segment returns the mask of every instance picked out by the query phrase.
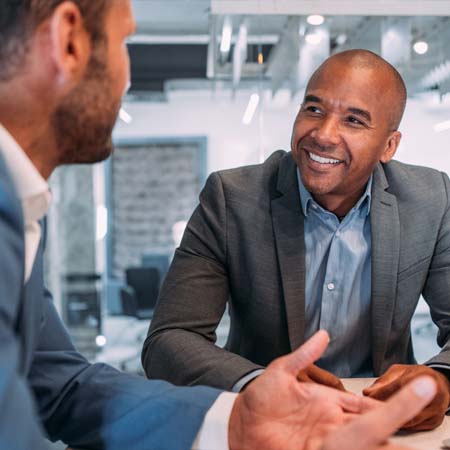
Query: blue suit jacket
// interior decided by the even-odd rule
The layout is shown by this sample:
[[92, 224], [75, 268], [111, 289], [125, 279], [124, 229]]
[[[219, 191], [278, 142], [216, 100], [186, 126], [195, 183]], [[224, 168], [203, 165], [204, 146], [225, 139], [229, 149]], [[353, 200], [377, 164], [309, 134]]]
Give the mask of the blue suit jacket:
[[42, 269], [42, 242], [39, 249], [29, 282], [24, 286], [24, 229], [21, 206], [4, 163], [0, 157], [0, 450], [39, 450], [47, 448], [43, 435], [47, 435], [52, 440], [61, 440], [71, 446], [92, 449], [142, 450], [189, 449], [200, 427], [206, 413], [220, 392], [209, 388], [178, 388], [164, 382], [147, 380], [121, 373], [106, 365], [89, 363], [74, 348], [66, 330], [55, 309], [50, 294], [44, 289]]

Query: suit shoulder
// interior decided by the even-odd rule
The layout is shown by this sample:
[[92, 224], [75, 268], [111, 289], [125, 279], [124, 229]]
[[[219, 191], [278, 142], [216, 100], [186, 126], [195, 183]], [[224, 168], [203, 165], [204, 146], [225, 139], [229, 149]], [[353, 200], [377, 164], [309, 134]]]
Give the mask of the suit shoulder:
[[393, 160], [383, 166], [386, 176], [386, 177], [391, 187], [399, 186], [409, 186], [422, 188], [426, 187], [429, 188], [435, 184], [437, 188], [444, 187], [443, 182], [443, 178], [447, 176], [438, 170], [428, 167], [408, 164]]

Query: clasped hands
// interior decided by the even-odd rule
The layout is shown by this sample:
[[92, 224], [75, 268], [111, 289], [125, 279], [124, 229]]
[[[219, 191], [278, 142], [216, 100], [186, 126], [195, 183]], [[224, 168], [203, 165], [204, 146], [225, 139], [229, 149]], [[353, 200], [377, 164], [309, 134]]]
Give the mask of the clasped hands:
[[[363, 394], [370, 398], [382, 401], [386, 400], [411, 381], [419, 376], [426, 375], [432, 377], [435, 381], [437, 385], [437, 393], [431, 402], [416, 416], [403, 425], [401, 429], [407, 431], [424, 431], [433, 429], [441, 424], [450, 402], [450, 383], [445, 375], [433, 369], [423, 365], [406, 365], [396, 364], [391, 367], [369, 387], [363, 390]], [[343, 392], [346, 391], [339, 378], [313, 364], [300, 371], [297, 377], [299, 381], [315, 383], [333, 388]]]
[[[329, 340], [327, 332], [319, 331], [296, 351], [272, 362], [260, 376], [253, 381], [237, 396], [230, 416], [228, 441], [230, 450], [383, 450], [400, 450], [400, 448], [388, 442], [388, 438], [405, 424], [415, 421], [417, 416], [428, 404], [433, 405], [441, 380], [428, 372], [423, 376], [415, 377], [385, 402], [345, 392], [339, 379], [312, 365], [326, 350]], [[378, 389], [383, 386], [383, 377], [378, 380]], [[378, 390], [373, 388], [371, 395]]]

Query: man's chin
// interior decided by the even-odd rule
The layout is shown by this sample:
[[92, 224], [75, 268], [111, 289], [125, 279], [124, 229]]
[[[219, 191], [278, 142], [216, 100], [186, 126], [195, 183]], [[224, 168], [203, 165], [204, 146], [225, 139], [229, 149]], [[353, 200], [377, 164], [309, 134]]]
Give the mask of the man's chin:
[[114, 148], [111, 142], [110, 144], [97, 147], [94, 149], [89, 150], [84, 147], [83, 152], [77, 151], [70, 152], [66, 153], [65, 157], [61, 164], [93, 164], [101, 162], [107, 159], [114, 152]]

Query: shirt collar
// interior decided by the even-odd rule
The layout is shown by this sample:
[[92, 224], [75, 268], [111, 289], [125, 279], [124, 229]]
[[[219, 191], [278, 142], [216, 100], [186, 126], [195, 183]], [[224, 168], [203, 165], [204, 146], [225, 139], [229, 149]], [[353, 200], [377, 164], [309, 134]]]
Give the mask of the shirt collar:
[[44, 217], [48, 210], [51, 200], [51, 196], [48, 184], [19, 145], [8, 131], [0, 124], [0, 153], [4, 159], [13, 181], [17, 193], [22, 205], [25, 222], [34, 221], [38, 221]]
[[[313, 198], [311, 194], [305, 187], [302, 181], [299, 169], [297, 167], [297, 176], [300, 198], [302, 208], [304, 216], [307, 217], [308, 215], [308, 208], [310, 203], [317, 204]], [[371, 191], [373, 179], [372, 173], [369, 179], [364, 193], [358, 201], [353, 209], [362, 209], [367, 204], [366, 215], [369, 215], [371, 206]], [[367, 202], [364, 201], [367, 199]]]

